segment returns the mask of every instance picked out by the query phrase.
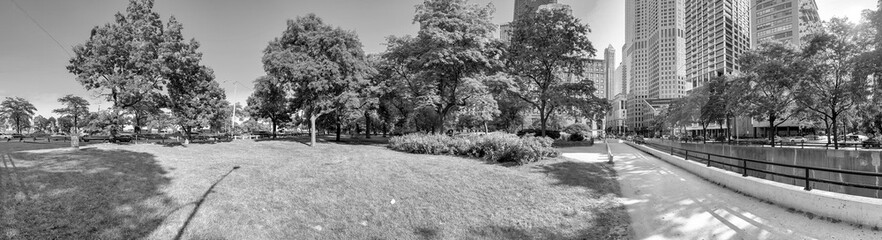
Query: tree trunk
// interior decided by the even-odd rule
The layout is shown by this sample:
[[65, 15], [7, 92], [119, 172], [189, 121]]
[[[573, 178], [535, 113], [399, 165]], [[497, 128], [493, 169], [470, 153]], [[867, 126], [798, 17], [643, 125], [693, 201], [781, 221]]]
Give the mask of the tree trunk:
[[385, 138], [387, 137], [388, 129], [388, 123], [384, 122], [382, 128], [383, 126], [382, 133], [382, 137]]
[[336, 117], [335, 115], [336, 129], [336, 134], [335, 141], [339, 142], [341, 138], [341, 126], [339, 114], [338, 113]]
[[833, 127], [833, 141], [834, 149], [838, 150], [839, 149], [838, 142], [839, 142], [838, 139], [838, 128], [837, 124], [838, 120], [838, 116], [834, 113], [830, 116]]
[[370, 131], [371, 129], [371, 120], [367, 111], [366, 111], [364, 115], [365, 115], [365, 135], [366, 139], [370, 139], [371, 137]]
[[310, 128], [311, 142], [310, 146], [315, 147], [316, 143], [316, 121], [318, 117], [316, 116], [310, 116]]
[[774, 125], [775, 117], [771, 115], [769, 117], [769, 124], [770, 122], [769, 129], [769, 134], [770, 144], [773, 149], [775, 146], [775, 137], [777, 134], [777, 127]]
[[547, 122], [547, 116], [544, 110], [544, 106], [543, 108], [540, 108], [540, 130], [541, 136], [545, 137], [546, 136]]
[[275, 139], [277, 138], [277, 126], [276, 121], [271, 119], [272, 128], [272, 132], [273, 134], [272, 138]]
[[831, 127], [827, 117], [825, 115], [824, 119], [825, 127], [825, 133], [827, 141], [827, 145], [829, 146], [832, 142], [831, 143], [832, 139], [830, 137], [831, 133], [832, 135], [831, 128]]

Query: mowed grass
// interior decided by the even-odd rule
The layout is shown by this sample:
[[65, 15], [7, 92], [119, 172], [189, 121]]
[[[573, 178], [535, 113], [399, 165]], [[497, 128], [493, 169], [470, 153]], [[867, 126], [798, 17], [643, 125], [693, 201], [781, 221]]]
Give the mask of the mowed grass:
[[[17, 168], [7, 167], [0, 170], [0, 207], [4, 211], [0, 221], [0, 238], [23, 239], [173, 239], [180, 235], [181, 239], [620, 239], [629, 238], [628, 216], [624, 208], [616, 199], [619, 193], [614, 171], [601, 164], [578, 162], [560, 158], [526, 166], [508, 167], [465, 158], [398, 153], [379, 146], [325, 143], [313, 148], [294, 141], [239, 142], [171, 147], [156, 145], [131, 145], [123, 146], [100, 144], [77, 152], [42, 150], [9, 154]], [[216, 184], [195, 212], [195, 208], [212, 184]]]

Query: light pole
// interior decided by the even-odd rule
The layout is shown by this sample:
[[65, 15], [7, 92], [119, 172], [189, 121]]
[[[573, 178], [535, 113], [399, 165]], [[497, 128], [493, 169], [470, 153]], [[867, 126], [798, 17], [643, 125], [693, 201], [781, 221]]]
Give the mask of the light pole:
[[[236, 103], [232, 101], [231, 106], [232, 110], [231, 123], [229, 130], [229, 134], [232, 136], [234, 129], [236, 114]], [[234, 86], [234, 96], [238, 95], [238, 87], [241, 83], [237, 81], [231, 81], [227, 80], [229, 81], [223, 81], [223, 83], [231, 82]]]

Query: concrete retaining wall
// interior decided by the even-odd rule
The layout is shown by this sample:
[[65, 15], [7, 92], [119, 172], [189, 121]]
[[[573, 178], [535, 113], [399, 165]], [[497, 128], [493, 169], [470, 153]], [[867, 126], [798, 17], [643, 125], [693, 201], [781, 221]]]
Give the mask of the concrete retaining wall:
[[[882, 173], [882, 152], [872, 151], [836, 150], [788, 148], [777, 148], [687, 143], [683, 143], [671, 141], [649, 140], [651, 142], [663, 145], [732, 157], [786, 164], [868, 172]], [[811, 177], [840, 182], [857, 183], [867, 185], [882, 186], [882, 178], [825, 172], [821, 171], [811, 171]], [[812, 188], [816, 189], [861, 196], [882, 198], [882, 191], [855, 187], [848, 187], [823, 183], [812, 183]], [[803, 170], [758, 163], [749, 163], [749, 167], [757, 169], [763, 169], [774, 172], [800, 176], [805, 174]], [[804, 186], [803, 180], [762, 173], [749, 172], [750, 176], [762, 178], [782, 183]], [[714, 160], [740, 165], [742, 161], [712, 158]]]
[[723, 185], [728, 188], [739, 191], [754, 197], [772, 202], [782, 206], [796, 209], [821, 216], [829, 217], [849, 222], [870, 226], [882, 226], [882, 199], [850, 195], [820, 190], [804, 191], [803, 187], [752, 177], [744, 177], [737, 173], [715, 168], [708, 167], [704, 164], [669, 155], [669, 153], [661, 152], [645, 146], [627, 143], [631, 146], [654, 155], [658, 158], [677, 166], [708, 180]]

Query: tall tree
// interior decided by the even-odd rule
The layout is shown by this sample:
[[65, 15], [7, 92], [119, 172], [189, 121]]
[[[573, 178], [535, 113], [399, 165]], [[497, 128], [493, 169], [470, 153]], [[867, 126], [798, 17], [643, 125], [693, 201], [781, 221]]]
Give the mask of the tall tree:
[[[87, 90], [94, 91], [105, 97], [105, 99], [113, 103], [114, 114], [136, 105], [153, 93], [159, 93], [168, 82], [161, 72], [164, 64], [163, 55], [170, 55], [164, 47], [165, 33], [159, 14], [153, 11], [154, 0], [130, 0], [125, 13], [117, 13], [114, 17], [114, 21], [103, 26], [96, 26], [91, 31], [90, 37], [86, 43], [74, 47], [75, 56], [70, 60], [70, 64], [67, 68]], [[120, 123], [114, 123], [114, 129], [119, 128]]]
[[[65, 107], [53, 110], [53, 112], [62, 116], [69, 116], [73, 122], [73, 127], [80, 127], [80, 120], [84, 118], [89, 112], [88, 106], [89, 108], [90, 103], [84, 99], [78, 96], [72, 95], [66, 95], [66, 96], [59, 98], [58, 101], [60, 103]], [[70, 131], [70, 129], [62, 129], [62, 131]]]
[[9, 121], [13, 123], [14, 127], [18, 134], [21, 134], [22, 130], [31, 126], [31, 119], [37, 109], [30, 102], [23, 98], [17, 97], [8, 97], [2, 102], [0, 102], [0, 115], [2, 115]]
[[49, 122], [49, 128], [51, 133], [58, 133], [58, 129], [57, 120], [55, 117], [51, 117], [47, 119]]
[[34, 130], [40, 132], [45, 132], [43, 133], [49, 132], [51, 128], [50, 125], [50, 121], [41, 115], [37, 115], [39, 116], [34, 117], [33, 122]]
[[804, 55], [812, 65], [809, 69], [808, 73], [797, 86], [797, 99], [800, 106], [823, 116], [831, 121], [834, 148], [838, 149], [838, 141], [840, 118], [844, 112], [867, 100], [870, 85], [869, 78], [865, 75], [858, 75], [861, 71], [857, 69], [861, 54], [868, 51], [868, 45], [859, 44], [858, 39], [859, 35], [855, 25], [842, 18], [834, 18], [828, 22], [825, 22], [823, 30], [810, 36], [809, 40], [803, 51]]
[[588, 27], [563, 9], [544, 9], [534, 13], [529, 13], [523, 18], [512, 23], [513, 33], [507, 56], [508, 69], [515, 78], [515, 87], [512, 92], [520, 98], [531, 105], [538, 111], [542, 135], [546, 135], [547, 123], [550, 117], [573, 100], [573, 95], [561, 93], [569, 89], [580, 89], [579, 85], [588, 85], [593, 88], [589, 81], [582, 81], [574, 83], [569, 82], [563, 77], [568, 74], [582, 75], [584, 71], [584, 64], [596, 51], [587, 37]]
[[493, 7], [489, 5], [484, 7], [469, 3], [467, 0], [426, 0], [417, 7], [413, 23], [419, 23], [420, 29], [415, 38], [395, 38], [387, 51], [386, 57], [402, 63], [410, 70], [419, 74], [419, 80], [425, 81], [424, 85], [433, 86], [423, 98], [434, 107], [437, 131], [444, 132], [448, 118], [468, 101], [473, 95], [464, 94], [462, 89], [467, 80], [493, 71], [503, 65], [500, 60], [502, 52], [501, 44], [492, 36], [497, 27], [492, 22]]
[[287, 98], [281, 83], [275, 78], [268, 76], [262, 76], [254, 81], [254, 91], [251, 96], [247, 99], [248, 112], [252, 118], [261, 119], [269, 119], [272, 126], [273, 139], [277, 137], [277, 129], [279, 125], [292, 121], [291, 115], [290, 102]]
[[265, 70], [268, 74], [280, 80], [292, 96], [295, 108], [303, 111], [310, 121], [311, 129], [311, 144], [315, 146], [316, 131], [315, 120], [325, 114], [351, 108], [357, 98], [357, 88], [364, 80], [369, 72], [362, 46], [355, 33], [330, 26], [313, 14], [287, 21], [287, 29], [283, 32], [281, 37], [274, 39], [265, 50], [263, 60]]
[[777, 127], [801, 112], [796, 105], [796, 94], [794, 89], [809, 70], [809, 66], [798, 50], [792, 46], [779, 42], [767, 42], [762, 44], [756, 49], [743, 54], [739, 61], [746, 75], [735, 78], [740, 86], [747, 86], [747, 93], [746, 101], [749, 105], [747, 109], [748, 115], [759, 121], [768, 121], [770, 130], [768, 136], [773, 148], [775, 144], [774, 139], [777, 134]]

